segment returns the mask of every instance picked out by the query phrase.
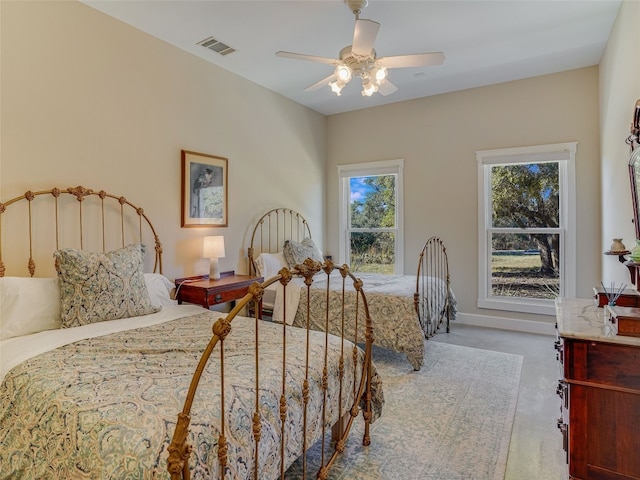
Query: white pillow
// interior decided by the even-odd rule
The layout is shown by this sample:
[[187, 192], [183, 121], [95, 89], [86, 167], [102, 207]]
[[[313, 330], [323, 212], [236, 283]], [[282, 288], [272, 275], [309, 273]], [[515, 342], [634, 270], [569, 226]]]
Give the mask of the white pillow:
[[177, 304], [177, 301], [172, 299], [171, 293], [175, 287], [174, 283], [166, 277], [161, 274], [155, 273], [145, 273], [144, 278], [150, 299], [152, 305], [156, 307], [169, 306]]
[[57, 278], [5, 277], [0, 277], [0, 340], [39, 332], [45, 330], [59, 329], [61, 325], [60, 308], [60, 293], [59, 282]]
[[256, 267], [260, 276], [261, 276], [266, 280], [278, 274], [281, 269], [288, 266], [287, 262], [282, 251], [276, 253], [261, 253], [256, 260]]

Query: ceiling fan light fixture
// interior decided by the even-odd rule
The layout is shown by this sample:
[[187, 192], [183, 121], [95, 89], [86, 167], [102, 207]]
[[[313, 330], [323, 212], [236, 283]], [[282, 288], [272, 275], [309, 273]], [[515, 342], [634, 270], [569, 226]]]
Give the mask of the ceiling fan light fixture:
[[368, 78], [367, 79], [363, 79], [363, 85], [362, 96], [366, 96], [369, 97], [373, 95], [374, 93], [378, 91], [378, 86]]
[[341, 82], [337, 81], [336, 81], [328, 83], [330, 87], [332, 91], [332, 92], [336, 93], [337, 96], [341, 96], [341, 90], [344, 88], [345, 84]]
[[352, 78], [352, 72], [351, 68], [346, 65], [342, 64], [336, 67], [335, 71], [335, 75], [339, 82], [343, 83], [343, 85], [349, 82]]
[[356, 19], [352, 43], [341, 49], [337, 59], [277, 50], [276, 56], [286, 58], [310, 61], [333, 66], [334, 72], [321, 80], [304, 89], [304, 91], [314, 91], [328, 84], [334, 94], [340, 97], [342, 89], [355, 77], [360, 77], [362, 84], [361, 95], [369, 97], [377, 92], [383, 96], [387, 96], [397, 91], [398, 87], [391, 82], [388, 77], [388, 69], [399, 68], [413, 68], [440, 65], [444, 60], [444, 54], [440, 52], [421, 53], [391, 56], [387, 57], [378, 57], [374, 45], [381, 24], [372, 20], [359, 18], [362, 8], [366, 6], [368, 0], [343, 0], [354, 14]]
[[374, 76], [375, 80], [378, 85], [382, 83], [387, 77], [388, 73], [387, 69], [383, 66], [379, 66], [381, 67], [376, 67], [374, 70]]

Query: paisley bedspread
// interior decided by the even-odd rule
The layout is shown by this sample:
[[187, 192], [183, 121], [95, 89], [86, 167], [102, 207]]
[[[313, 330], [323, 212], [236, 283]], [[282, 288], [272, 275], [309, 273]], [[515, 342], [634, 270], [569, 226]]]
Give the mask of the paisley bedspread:
[[[365, 273], [359, 273], [355, 275], [363, 281], [370, 315], [372, 320], [374, 341], [376, 345], [406, 354], [408, 360], [415, 369], [419, 370], [423, 363], [425, 338], [430, 335], [431, 326], [428, 319], [421, 325], [414, 306], [414, 294], [416, 290], [416, 275], [389, 275]], [[306, 327], [306, 317], [307, 305], [310, 304], [310, 325], [312, 329], [325, 331], [326, 288], [327, 284], [326, 275], [320, 274], [315, 277], [307, 302], [306, 288], [301, 291], [299, 303], [293, 325]], [[338, 275], [332, 274], [330, 281], [330, 319], [329, 332], [340, 335], [341, 325], [341, 295], [342, 281]], [[456, 301], [452, 291], [442, 293], [446, 288], [446, 283], [434, 278], [429, 281], [430, 298], [449, 299], [449, 305], [446, 315], [451, 320], [455, 319], [456, 311]], [[354, 340], [351, 332], [355, 331], [354, 316], [350, 311], [345, 326], [345, 334], [351, 335], [349, 339]], [[364, 340], [364, 320], [358, 327], [358, 342]], [[432, 304], [429, 310], [440, 313], [445, 306]], [[354, 292], [351, 280], [347, 280], [348, 291]], [[344, 302], [353, 305], [353, 301], [349, 300]], [[322, 312], [319, 316], [313, 312]], [[363, 312], [359, 318], [364, 319]]]
[[[167, 479], [167, 450], [196, 365], [211, 334], [211, 326], [220, 314], [204, 311], [199, 314], [156, 325], [78, 341], [32, 358], [13, 368], [5, 377], [0, 395], [0, 479]], [[254, 449], [250, 423], [255, 403], [254, 356], [254, 322], [238, 316], [232, 323], [232, 331], [225, 342], [226, 402], [228, 408], [226, 433], [229, 444], [229, 464], [224, 477], [236, 479], [253, 478]], [[259, 444], [259, 458], [262, 464], [261, 479], [278, 478], [280, 465], [279, 397], [281, 390], [282, 325], [260, 321], [260, 407], [262, 419], [262, 439]], [[192, 410], [189, 442], [193, 447], [190, 463], [193, 479], [218, 478], [217, 441], [220, 411], [218, 401], [219, 355], [215, 350], [202, 377]], [[291, 464], [301, 453], [302, 394], [301, 389], [305, 362], [304, 331], [290, 328], [287, 333], [287, 377], [286, 464]], [[310, 398], [308, 408], [309, 446], [320, 436], [322, 394], [318, 386], [322, 381], [324, 334], [310, 332], [317, 340], [310, 349], [310, 358], [318, 361], [310, 367]], [[337, 374], [340, 339], [330, 337], [328, 406], [327, 425], [333, 424], [338, 418]], [[383, 400], [379, 378], [374, 374], [374, 419], [379, 416]], [[345, 356], [346, 372], [353, 361], [351, 354]], [[343, 407], [352, 403], [351, 398], [343, 398]]]

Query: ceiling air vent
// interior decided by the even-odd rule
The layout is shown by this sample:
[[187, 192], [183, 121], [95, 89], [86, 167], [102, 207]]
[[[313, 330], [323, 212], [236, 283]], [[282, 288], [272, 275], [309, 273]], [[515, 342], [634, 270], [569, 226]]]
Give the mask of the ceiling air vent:
[[235, 49], [234, 49], [212, 37], [209, 37], [205, 39], [197, 43], [197, 44], [202, 46], [215, 52], [221, 55], [226, 55], [235, 52]]

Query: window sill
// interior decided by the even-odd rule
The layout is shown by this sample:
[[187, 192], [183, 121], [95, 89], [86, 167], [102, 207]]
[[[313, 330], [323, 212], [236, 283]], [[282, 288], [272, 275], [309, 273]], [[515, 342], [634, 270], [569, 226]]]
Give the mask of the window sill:
[[555, 305], [554, 300], [532, 299], [513, 299], [505, 297], [490, 297], [492, 298], [478, 299], [477, 304], [478, 308], [482, 308], [518, 312], [555, 316]]

